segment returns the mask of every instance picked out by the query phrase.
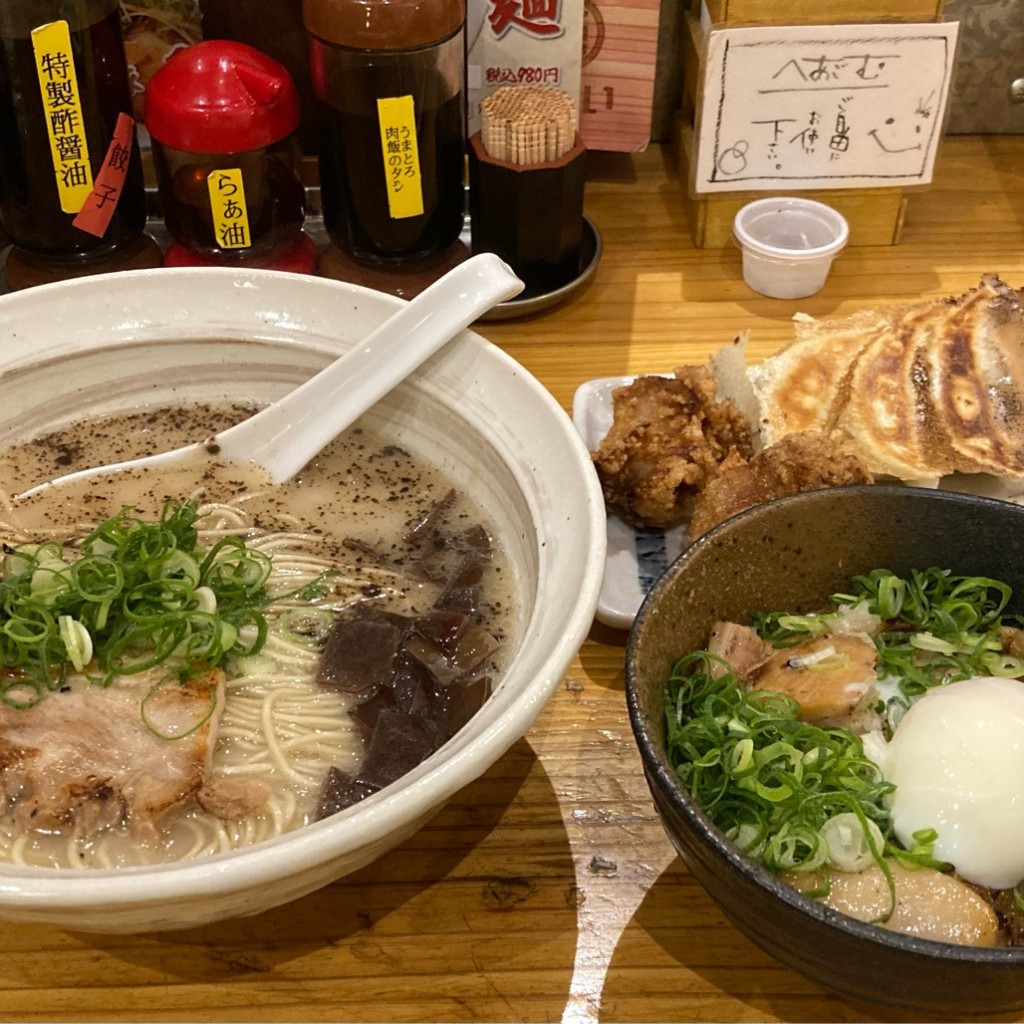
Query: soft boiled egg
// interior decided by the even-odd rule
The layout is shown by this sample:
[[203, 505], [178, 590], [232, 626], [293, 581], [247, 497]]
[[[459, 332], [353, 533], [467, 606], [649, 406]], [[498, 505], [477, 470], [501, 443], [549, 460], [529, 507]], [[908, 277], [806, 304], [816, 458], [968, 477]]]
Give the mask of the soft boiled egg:
[[993, 677], [975, 677], [930, 690], [917, 701], [903, 717], [879, 759], [885, 778], [897, 786], [890, 805], [895, 834], [908, 849], [917, 830], [936, 829], [935, 856], [952, 864], [962, 879], [994, 889], [1013, 888], [1024, 876], [1024, 682]]

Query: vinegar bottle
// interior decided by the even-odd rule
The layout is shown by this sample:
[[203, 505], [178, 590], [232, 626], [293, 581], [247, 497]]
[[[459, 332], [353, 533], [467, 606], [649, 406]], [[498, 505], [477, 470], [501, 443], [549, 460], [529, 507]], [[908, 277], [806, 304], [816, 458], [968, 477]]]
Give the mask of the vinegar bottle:
[[146, 206], [141, 159], [136, 142], [118, 0], [4, 0], [0, 5], [0, 223], [13, 245], [6, 262], [5, 273], [9, 288], [110, 270], [160, 265], [160, 254], [155, 242], [145, 234]]
[[303, 0], [303, 20], [311, 38], [311, 76], [320, 116], [319, 172], [324, 221], [333, 242], [356, 260], [371, 265], [394, 265], [436, 256], [456, 241], [463, 227], [465, 124], [464, 71], [465, 0]]

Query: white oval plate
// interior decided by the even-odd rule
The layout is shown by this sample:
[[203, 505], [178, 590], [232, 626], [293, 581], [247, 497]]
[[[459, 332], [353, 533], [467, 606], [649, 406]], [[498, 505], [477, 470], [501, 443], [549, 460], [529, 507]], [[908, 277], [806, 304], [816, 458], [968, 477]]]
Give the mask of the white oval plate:
[[[638, 610], [649, 589], [686, 546], [686, 525], [666, 530], [652, 528], [636, 529], [610, 510], [607, 516], [607, 550], [605, 571], [596, 609], [596, 616], [599, 621], [614, 628], [629, 629]], [[631, 376], [613, 376], [586, 381], [579, 386], [574, 395], [572, 415], [575, 426], [590, 451], [595, 452], [613, 422], [612, 391], [636, 379]]]
[[[638, 610], [650, 588], [687, 545], [687, 524], [667, 530], [653, 528], [636, 529], [613, 512], [608, 510], [606, 566], [595, 614], [599, 621], [614, 628], [629, 629]], [[612, 393], [617, 388], [635, 380], [636, 376], [613, 376], [586, 381], [576, 389], [573, 404], [573, 422], [590, 452], [595, 451], [613, 423]], [[985, 474], [954, 474], [940, 479], [936, 484], [940, 488], [985, 496], [1024, 504], [1023, 484], [1004, 482]]]

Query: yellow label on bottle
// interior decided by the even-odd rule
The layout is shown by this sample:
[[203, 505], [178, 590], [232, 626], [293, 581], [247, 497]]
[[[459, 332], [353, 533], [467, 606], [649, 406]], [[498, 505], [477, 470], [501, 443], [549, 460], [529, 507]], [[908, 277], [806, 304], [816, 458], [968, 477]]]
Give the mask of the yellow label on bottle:
[[251, 236], [241, 168], [224, 168], [209, 173], [207, 180], [214, 230], [220, 246], [225, 249], [248, 248], [251, 244]]
[[423, 215], [424, 208], [413, 96], [406, 96], [378, 99], [377, 106], [390, 216], [393, 220]]
[[31, 32], [37, 74], [41, 93], [61, 209], [66, 213], [78, 214], [92, 190], [93, 180], [81, 107], [79, 87], [73, 58], [68, 22], [61, 20], [42, 25]]

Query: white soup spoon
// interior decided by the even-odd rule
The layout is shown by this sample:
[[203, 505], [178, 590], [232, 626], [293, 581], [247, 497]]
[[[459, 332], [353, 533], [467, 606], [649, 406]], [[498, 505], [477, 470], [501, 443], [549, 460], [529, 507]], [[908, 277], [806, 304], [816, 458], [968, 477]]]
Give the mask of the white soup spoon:
[[525, 287], [506, 264], [493, 253], [481, 253], [462, 262], [399, 309], [342, 356], [287, 395], [242, 422], [204, 440], [163, 453], [76, 471], [36, 485], [16, 497], [25, 498], [59, 484], [137, 469], [163, 469], [204, 456], [215, 455], [218, 460], [255, 463], [278, 484], [290, 479], [329, 443], [451, 339], [494, 305], [517, 295]]

